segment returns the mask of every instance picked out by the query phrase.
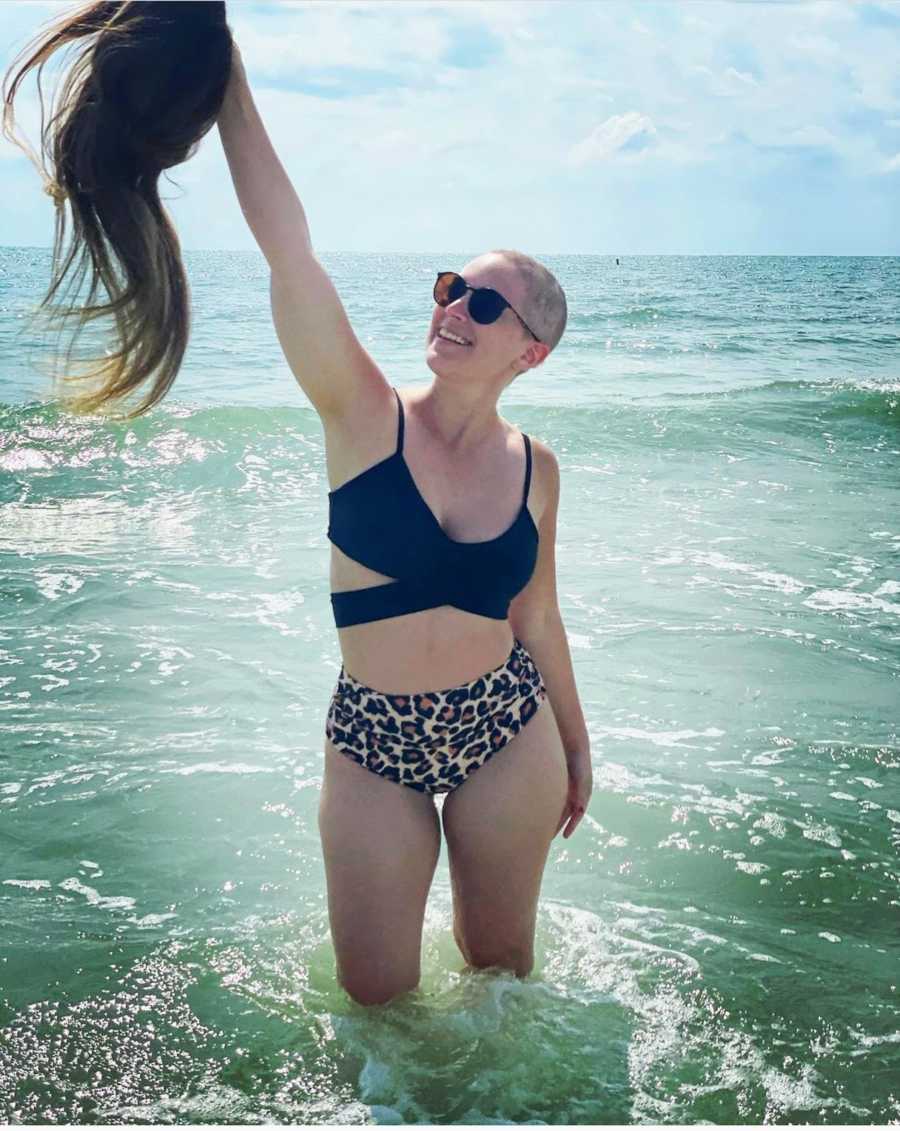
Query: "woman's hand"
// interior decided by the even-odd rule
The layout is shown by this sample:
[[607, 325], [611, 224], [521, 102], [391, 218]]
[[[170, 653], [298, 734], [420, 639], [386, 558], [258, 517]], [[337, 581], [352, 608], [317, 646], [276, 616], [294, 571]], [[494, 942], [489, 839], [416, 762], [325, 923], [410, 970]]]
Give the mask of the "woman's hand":
[[250, 93], [242, 57], [237, 43], [232, 37], [231, 67], [223, 101], [217, 119], [217, 123], [221, 130], [223, 122], [240, 114]]
[[567, 762], [569, 782], [566, 803], [554, 836], [558, 834], [564, 824], [568, 823], [563, 835], [566, 839], [572, 834], [584, 815], [593, 789], [593, 778], [590, 751], [579, 751], [572, 754], [567, 754]]
[[229, 78], [229, 88], [241, 82], [246, 81], [246, 74], [240, 49], [236, 41], [232, 38], [231, 70]]

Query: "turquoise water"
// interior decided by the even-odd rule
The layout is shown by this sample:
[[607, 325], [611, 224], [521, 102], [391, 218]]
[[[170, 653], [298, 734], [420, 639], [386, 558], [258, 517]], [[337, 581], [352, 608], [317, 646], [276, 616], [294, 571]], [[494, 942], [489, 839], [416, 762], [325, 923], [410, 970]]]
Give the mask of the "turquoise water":
[[[269, 318], [266, 264], [257, 254], [187, 253], [195, 322], [184, 369], [167, 401], [133, 424], [105, 424], [60, 413], [46, 395], [50, 343], [25, 321], [48, 281], [48, 251], [6, 248], [0, 260], [0, 1119], [33, 1122], [455, 1123], [760, 1122], [872, 1123], [900, 1119], [900, 807], [898, 721], [900, 654], [900, 259], [695, 257], [545, 257], [569, 294], [570, 328], [554, 356], [506, 390], [500, 412], [557, 451], [562, 470], [558, 549], [559, 596], [593, 748], [595, 787], [589, 813], [571, 840], [555, 839], [541, 891], [535, 972], [524, 982], [496, 971], [465, 975], [452, 938], [449, 874], [443, 848], [426, 918], [421, 989], [391, 1005], [364, 1009], [336, 984], [316, 819], [326, 709], [341, 663], [328, 598], [327, 486], [321, 425], [284, 364]], [[360, 336], [395, 385], [430, 381], [423, 357], [434, 273], [469, 255], [323, 256]]]

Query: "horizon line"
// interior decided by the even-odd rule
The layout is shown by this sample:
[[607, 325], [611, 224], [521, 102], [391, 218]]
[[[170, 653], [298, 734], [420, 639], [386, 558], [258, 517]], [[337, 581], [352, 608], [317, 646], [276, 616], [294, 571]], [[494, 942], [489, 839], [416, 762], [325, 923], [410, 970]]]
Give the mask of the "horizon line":
[[[840, 252], [620, 252], [592, 252], [542, 251], [531, 253], [537, 258], [544, 256], [555, 256], [621, 259], [698, 257], [696, 258], [900, 258], [900, 252], [873, 253], [867, 252], [852, 253]], [[441, 250], [358, 250], [321, 248], [315, 250], [315, 254], [332, 255], [460, 255], [466, 252]], [[256, 254], [263, 258], [262, 252], [257, 248], [199, 247], [186, 247], [182, 245], [181, 252], [212, 252], [236, 254]], [[11, 244], [2, 243], [0, 249], [12, 249], [53, 251], [53, 245]]]

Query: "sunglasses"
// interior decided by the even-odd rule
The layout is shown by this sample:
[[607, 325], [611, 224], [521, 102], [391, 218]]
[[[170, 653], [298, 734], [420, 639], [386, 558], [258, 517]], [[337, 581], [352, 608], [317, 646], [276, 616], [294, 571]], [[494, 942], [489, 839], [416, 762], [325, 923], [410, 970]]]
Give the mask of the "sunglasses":
[[450, 270], [438, 273], [433, 293], [434, 301], [443, 308], [471, 291], [468, 307], [469, 314], [476, 323], [484, 325], [496, 322], [507, 307], [513, 312], [531, 336], [537, 341], [541, 340], [512, 306], [498, 291], [487, 287], [470, 287], [461, 275]]

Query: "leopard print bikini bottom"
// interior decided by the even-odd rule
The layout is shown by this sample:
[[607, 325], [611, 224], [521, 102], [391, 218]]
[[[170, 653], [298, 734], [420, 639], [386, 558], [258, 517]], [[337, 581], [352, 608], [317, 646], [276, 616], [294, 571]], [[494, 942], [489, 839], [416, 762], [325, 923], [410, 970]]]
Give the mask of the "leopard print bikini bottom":
[[385, 693], [366, 686], [341, 669], [327, 714], [326, 735], [340, 751], [372, 772], [421, 792], [436, 793], [450, 792], [506, 745], [535, 714], [548, 694], [540, 673], [525, 646], [516, 637], [511, 653], [501, 665], [466, 683], [447, 689], [403, 695]]

